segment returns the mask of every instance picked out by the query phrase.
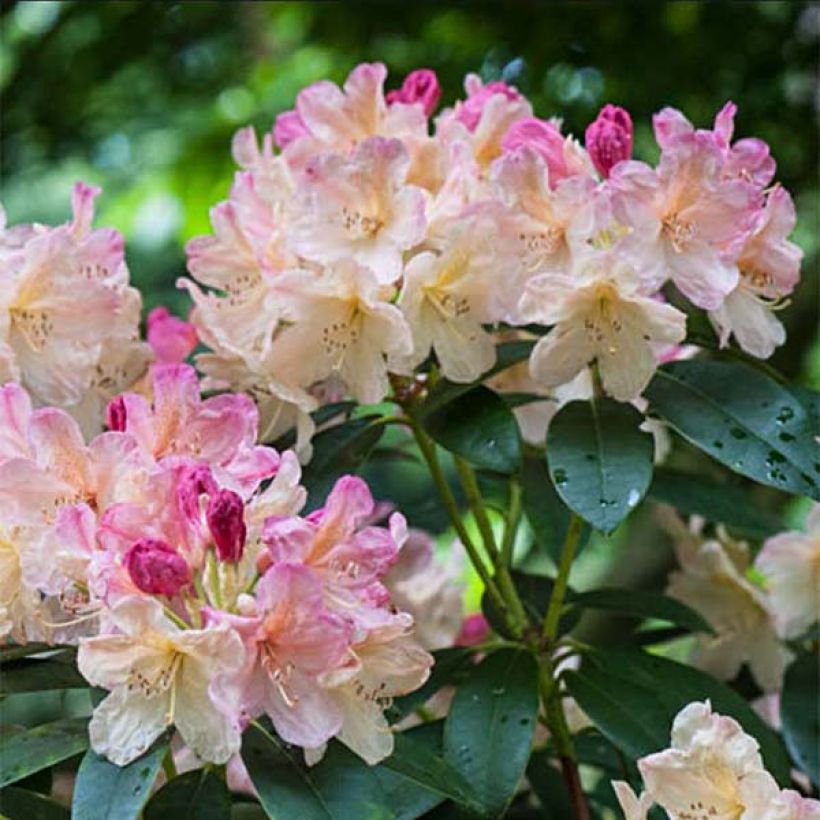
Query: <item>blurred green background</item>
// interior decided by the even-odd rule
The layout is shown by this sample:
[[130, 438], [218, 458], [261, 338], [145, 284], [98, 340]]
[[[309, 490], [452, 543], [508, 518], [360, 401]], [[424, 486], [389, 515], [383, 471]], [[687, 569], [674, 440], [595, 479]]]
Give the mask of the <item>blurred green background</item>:
[[[348, 71], [362, 60], [383, 60], [390, 70], [389, 87], [417, 66], [434, 67], [443, 83], [445, 103], [460, 95], [464, 73], [477, 70], [486, 79], [504, 78], [528, 94], [539, 116], [562, 116], [568, 130], [580, 135], [606, 101], [628, 107], [636, 124], [636, 155], [653, 161], [657, 155], [651, 130], [651, 114], [667, 104], [681, 108], [697, 125], [707, 126], [727, 98], [738, 102], [737, 135], [767, 139], [778, 161], [778, 178], [795, 194], [800, 222], [795, 237], [806, 253], [803, 278], [792, 305], [783, 315], [790, 337], [773, 362], [789, 376], [820, 388], [817, 324], [818, 194], [817, 64], [820, 5], [800, 2], [550, 3], [520, 0], [506, 3], [303, 3], [231, 2], [146, 3], [20, 2], [3, 5], [1, 75], [3, 114], [0, 129], [3, 197], [11, 221], [59, 222], [67, 218], [70, 186], [77, 178], [103, 185], [98, 224], [112, 224], [124, 232], [133, 281], [143, 292], [147, 309], [162, 301], [184, 312], [186, 302], [173, 283], [184, 271], [184, 242], [209, 230], [208, 208], [227, 195], [233, 171], [229, 140], [236, 129], [251, 122], [260, 132], [270, 128], [277, 113], [292, 106], [298, 89], [321, 78], [343, 81]], [[387, 495], [400, 483], [415, 489], [416, 520], [434, 522], [435, 507], [424, 482], [405, 481], [404, 469], [389, 463], [370, 471]]]

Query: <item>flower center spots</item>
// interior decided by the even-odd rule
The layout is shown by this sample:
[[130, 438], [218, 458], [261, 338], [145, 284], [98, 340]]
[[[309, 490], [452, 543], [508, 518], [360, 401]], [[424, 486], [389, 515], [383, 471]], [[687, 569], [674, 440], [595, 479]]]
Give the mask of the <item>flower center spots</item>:
[[261, 657], [261, 665], [266, 674], [278, 691], [288, 707], [293, 708], [299, 701], [299, 697], [288, 689], [288, 684], [295, 668], [291, 662], [281, 663], [270, 644], [262, 641], [259, 645]]
[[686, 246], [696, 233], [696, 229], [694, 224], [681, 219], [677, 213], [672, 213], [664, 217], [662, 221], [662, 229], [674, 248], [675, 252], [680, 253], [684, 251]]
[[136, 665], [131, 668], [127, 680], [127, 687], [129, 691], [139, 691], [147, 698], [152, 698], [172, 688], [172, 702], [168, 720], [173, 720], [173, 711], [175, 688], [176, 677], [182, 663], [183, 655], [176, 651], [171, 651], [158, 670], [154, 670], [152, 674], [147, 674]]
[[376, 686], [366, 684], [361, 678], [355, 678], [352, 684], [356, 696], [367, 702], [377, 704], [380, 709], [384, 709], [389, 708], [392, 704], [392, 698], [384, 694], [386, 687], [386, 682], [382, 681]]
[[539, 261], [556, 253], [560, 248], [562, 244], [564, 233], [562, 229], [551, 226], [543, 230], [532, 232], [520, 232], [518, 237], [531, 261], [531, 265], [537, 265]]
[[10, 311], [11, 320], [13, 324], [25, 339], [30, 348], [35, 351], [41, 351], [53, 331], [53, 323], [47, 311], [13, 307]]
[[623, 325], [616, 311], [616, 293], [613, 287], [607, 283], [597, 285], [594, 301], [591, 309], [584, 320], [584, 327], [590, 339], [597, 348], [605, 350], [610, 355], [616, 354], [618, 349], [614, 338], [623, 331]]
[[370, 216], [356, 210], [343, 206], [342, 209], [342, 222], [345, 230], [351, 239], [357, 240], [369, 238], [373, 236], [383, 227], [384, 223], [376, 217]]
[[354, 306], [348, 318], [341, 318], [322, 329], [322, 344], [325, 354], [331, 361], [335, 370], [341, 369], [347, 350], [359, 341], [361, 334], [362, 313]]

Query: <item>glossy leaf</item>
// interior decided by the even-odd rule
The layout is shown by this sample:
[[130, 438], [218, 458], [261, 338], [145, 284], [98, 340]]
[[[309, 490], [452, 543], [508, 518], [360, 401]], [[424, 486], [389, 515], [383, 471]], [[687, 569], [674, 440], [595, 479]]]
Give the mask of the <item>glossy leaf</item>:
[[169, 781], [151, 798], [145, 808], [144, 816], [145, 820], [231, 820], [231, 797], [225, 781], [210, 767], [187, 772]]
[[560, 770], [545, 750], [533, 753], [526, 770], [527, 778], [541, 805], [541, 817], [545, 820], [573, 820], [573, 814], [569, 796], [566, 785]]
[[88, 718], [65, 718], [20, 732], [9, 733], [0, 726], [0, 787], [13, 783], [27, 776], [85, 751], [89, 747]]
[[163, 740], [131, 764], [121, 767], [112, 763], [92, 750], [87, 751], [80, 765], [73, 793], [72, 808], [72, 820], [129, 820], [140, 817], [143, 807], [148, 800], [168, 746], [167, 741]]
[[595, 528], [608, 533], [615, 529], [645, 495], [652, 479], [654, 447], [651, 435], [640, 430], [644, 417], [631, 405], [604, 398], [588, 402], [576, 401], [565, 404], [551, 421], [547, 436], [547, 460], [552, 481], [561, 499], [582, 518]]
[[820, 657], [814, 653], [806, 653], [799, 656], [786, 670], [780, 704], [780, 711], [785, 741], [791, 755], [797, 766], [808, 775], [815, 784], [820, 785], [820, 711], [817, 706], [820, 702]]
[[70, 820], [71, 814], [64, 806], [39, 793], [12, 786], [0, 790], [0, 816], [9, 820]]
[[314, 509], [322, 504], [331, 487], [340, 476], [356, 472], [382, 437], [384, 430], [384, 425], [376, 423], [380, 416], [369, 415], [353, 419], [318, 433], [312, 440], [313, 456], [309, 464], [303, 471], [302, 483], [309, 491], [308, 509]]
[[650, 591], [607, 588], [603, 588], [583, 593], [576, 593], [571, 597], [570, 605], [574, 608], [601, 610], [620, 613], [642, 619], [659, 619], [695, 632], [715, 632], [701, 615], [682, 602], [663, 594]]
[[426, 413], [419, 418], [432, 438], [445, 449], [465, 459], [475, 466], [503, 473], [511, 473], [517, 470], [521, 460], [521, 442], [517, 424], [512, 411], [498, 394], [483, 386], [478, 386], [434, 411]]
[[445, 722], [444, 733], [444, 756], [471, 785], [482, 816], [500, 818], [511, 801], [529, 759], [532, 739], [537, 720], [538, 702], [538, 669], [534, 657], [524, 650], [502, 649], [488, 656], [457, 690]]
[[79, 688], [87, 688], [89, 685], [76, 668], [75, 664], [76, 654], [75, 650], [67, 650], [45, 659], [23, 658], [3, 664], [0, 676], [0, 694], [6, 695], [27, 692]]
[[739, 534], [761, 540], [785, 528], [779, 516], [751, 502], [749, 496], [738, 487], [713, 481], [703, 476], [666, 468], [658, 468], [655, 473], [648, 495], [655, 500], [669, 504], [684, 516], [697, 514], [714, 523], [722, 523]]
[[735, 718], [759, 743], [766, 767], [782, 784], [789, 783], [789, 762], [780, 739], [762, 720], [742, 697], [724, 684], [695, 668], [637, 650], [611, 650], [595, 649], [585, 654], [580, 671], [565, 671], [564, 678], [569, 692], [605, 737], [634, 759], [668, 747], [673, 718], [688, 703], [709, 699], [715, 711]]
[[820, 448], [815, 440], [818, 431], [805, 408], [791, 392], [757, 369], [736, 362], [692, 360], [670, 363], [659, 369], [645, 393], [653, 410], [662, 416], [678, 433], [728, 467], [759, 482], [787, 491], [820, 499]]

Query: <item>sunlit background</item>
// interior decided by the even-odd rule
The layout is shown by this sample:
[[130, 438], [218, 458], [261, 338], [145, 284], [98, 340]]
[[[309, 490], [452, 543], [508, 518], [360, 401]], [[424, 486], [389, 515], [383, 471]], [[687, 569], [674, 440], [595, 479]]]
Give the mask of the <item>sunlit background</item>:
[[[72, 182], [81, 179], [104, 186], [97, 224], [114, 225], [125, 234], [132, 280], [143, 291], [146, 309], [165, 302], [183, 313], [188, 305], [173, 283], [184, 271], [184, 242], [209, 230], [208, 208], [227, 195], [233, 171], [229, 148], [233, 131], [249, 122], [264, 132], [304, 85], [324, 77], [340, 82], [362, 60], [384, 60], [390, 71], [389, 85], [398, 85], [407, 72], [422, 65], [437, 70], [448, 101], [457, 97], [466, 71], [515, 84], [530, 97], [538, 116], [562, 116], [568, 130], [580, 134], [606, 101], [627, 107], [636, 123], [636, 155], [656, 159], [650, 116], [666, 104], [681, 108], [697, 125], [707, 126], [727, 98], [739, 104], [738, 136], [756, 135], [770, 142], [779, 165], [778, 178], [795, 194], [800, 222], [795, 238], [806, 253], [802, 282], [784, 318], [790, 338], [772, 362], [788, 376], [820, 389], [820, 346], [817, 340], [818, 177], [818, 112], [817, 63], [820, 5], [800, 2], [547, 3], [521, 1], [504, 3], [148, 3], [29, 2], [3, 5], [0, 60], [2, 196], [10, 221], [65, 221]], [[672, 553], [652, 521], [651, 510], [634, 517], [613, 539], [599, 539], [583, 553], [576, 582], [650, 583], [668, 570]], [[441, 529], [428, 485], [405, 474], [411, 467], [390, 462], [370, 469], [384, 496], [404, 493], [403, 506], [414, 523]], [[762, 489], [763, 502], [796, 521], [801, 505], [786, 505], [782, 495]], [[640, 560], [618, 561], [626, 548]]]

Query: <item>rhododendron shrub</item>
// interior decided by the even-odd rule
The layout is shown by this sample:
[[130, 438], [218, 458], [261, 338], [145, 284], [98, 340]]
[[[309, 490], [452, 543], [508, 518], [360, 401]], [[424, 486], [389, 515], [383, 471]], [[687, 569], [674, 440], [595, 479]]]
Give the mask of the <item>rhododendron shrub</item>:
[[[651, 816], [769, 820], [820, 818], [817, 726], [820, 505], [811, 507], [803, 530], [789, 529], [780, 515], [789, 495], [820, 501], [817, 394], [787, 382], [765, 361], [786, 338], [778, 315], [800, 279], [801, 252], [790, 239], [796, 211], [765, 142], [734, 135], [736, 107], [728, 102], [705, 129], [668, 107], [652, 119], [660, 156], [654, 165], [635, 157], [631, 113], [608, 103], [578, 141], [506, 82], [466, 77], [464, 97], [438, 111], [442, 88], [428, 68], [391, 83], [382, 64], [361, 64], [339, 86], [326, 80], [306, 87], [260, 139], [250, 127], [236, 133], [231, 149], [238, 168], [227, 199], [211, 210], [212, 232], [187, 243], [188, 275], [177, 282], [194, 303], [185, 319], [157, 306], [140, 329], [141, 296], [131, 287], [120, 233], [92, 226], [95, 188], [77, 183], [68, 224], [2, 226], [0, 254], [0, 692], [10, 697], [43, 690], [86, 690], [81, 706], [55, 722], [3, 734], [0, 782], [19, 801], [55, 763], [70, 772], [75, 816], [156, 817], [178, 802], [200, 816], [231, 816], [231, 803], [254, 801], [270, 818]], [[575, 588], [574, 558], [589, 539], [599, 545], [639, 508], [655, 518], [674, 546], [674, 564], [657, 589]], [[450, 529], [406, 514], [400, 466], [413, 462]], [[621, 615], [627, 622], [617, 647], [595, 641], [583, 618], [592, 609]], [[464, 592], [477, 578], [481, 600]]]

